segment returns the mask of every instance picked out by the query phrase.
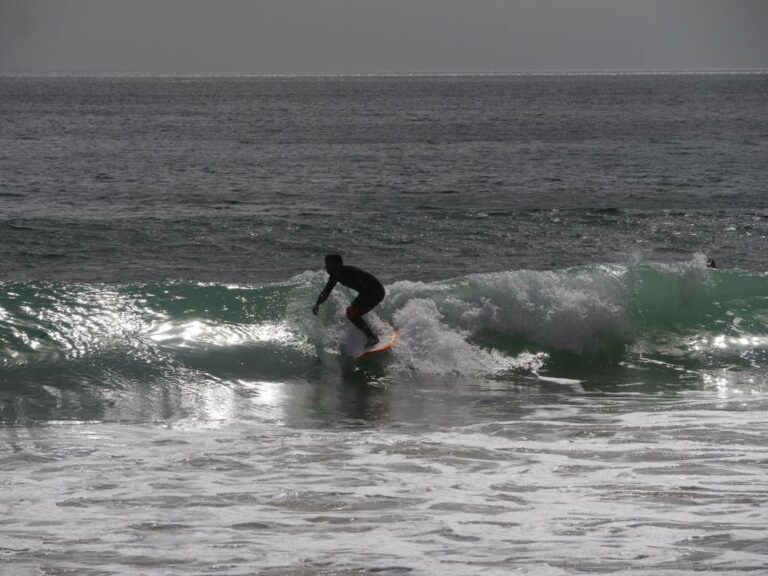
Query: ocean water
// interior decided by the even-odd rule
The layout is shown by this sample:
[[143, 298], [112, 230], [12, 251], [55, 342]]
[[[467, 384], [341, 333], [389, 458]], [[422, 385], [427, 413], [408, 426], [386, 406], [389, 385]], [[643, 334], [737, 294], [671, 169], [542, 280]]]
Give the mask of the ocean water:
[[[0, 77], [0, 575], [262, 575], [671, 574], [768, 572], [768, 273], [768, 74], [402, 76], [398, 77]], [[338, 287], [316, 318], [309, 310], [326, 279], [321, 258], [334, 251], [380, 277], [388, 295], [369, 320], [383, 335], [397, 328], [402, 338], [393, 351], [357, 365], [351, 359], [363, 341], [343, 316], [353, 294]]]

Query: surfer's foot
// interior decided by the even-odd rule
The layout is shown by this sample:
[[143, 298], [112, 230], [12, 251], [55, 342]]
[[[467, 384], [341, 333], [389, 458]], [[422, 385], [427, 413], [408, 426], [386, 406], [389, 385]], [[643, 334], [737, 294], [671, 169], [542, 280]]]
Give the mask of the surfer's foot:
[[378, 337], [374, 335], [369, 337], [366, 344], [366, 348], [370, 348], [377, 345], [380, 341]]

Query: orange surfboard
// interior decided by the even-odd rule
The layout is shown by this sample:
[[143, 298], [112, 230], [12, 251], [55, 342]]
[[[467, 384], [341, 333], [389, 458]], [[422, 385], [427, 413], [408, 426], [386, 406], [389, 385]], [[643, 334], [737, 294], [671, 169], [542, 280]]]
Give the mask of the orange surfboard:
[[371, 348], [365, 350], [354, 358], [354, 361], [357, 362], [365, 358], [378, 353], [387, 351], [393, 348], [399, 339], [399, 332], [394, 331], [392, 335], [389, 340], [379, 344], [375, 347]]

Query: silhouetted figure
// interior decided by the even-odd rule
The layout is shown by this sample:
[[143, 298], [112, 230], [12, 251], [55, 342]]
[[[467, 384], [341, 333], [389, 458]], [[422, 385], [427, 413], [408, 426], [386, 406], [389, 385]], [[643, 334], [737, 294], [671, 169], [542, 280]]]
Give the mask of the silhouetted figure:
[[385, 295], [384, 288], [377, 278], [371, 274], [356, 267], [344, 265], [341, 255], [326, 255], [325, 260], [325, 266], [329, 276], [328, 282], [318, 297], [317, 301], [311, 311], [317, 316], [321, 304], [326, 301], [337, 282], [358, 292], [358, 296], [354, 299], [346, 311], [347, 318], [366, 335], [367, 339], [366, 347], [374, 346], [379, 343], [379, 339], [369, 326], [362, 316], [371, 310], [382, 301]]

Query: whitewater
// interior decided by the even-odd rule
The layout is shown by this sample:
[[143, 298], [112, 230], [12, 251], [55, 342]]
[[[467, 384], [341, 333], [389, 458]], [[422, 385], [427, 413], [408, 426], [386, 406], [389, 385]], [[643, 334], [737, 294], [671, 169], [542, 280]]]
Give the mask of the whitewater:
[[[414, 77], [0, 77], [0, 574], [18, 576], [393, 575], [759, 574], [768, 571], [768, 480], [768, 203], [768, 74], [689, 74]], [[338, 285], [316, 317], [310, 310], [327, 279], [321, 266], [328, 252], [379, 277], [388, 295], [367, 317], [378, 333], [400, 332], [394, 350], [356, 364], [363, 339], [344, 317], [354, 293]]]

